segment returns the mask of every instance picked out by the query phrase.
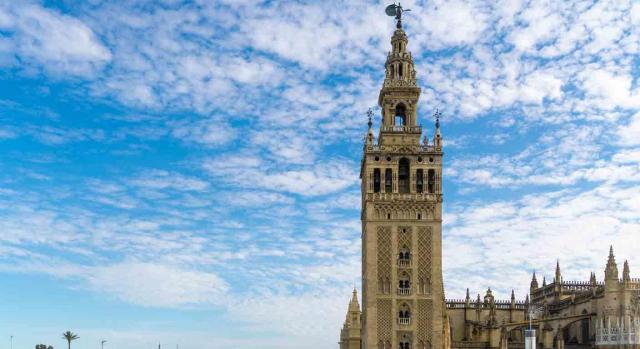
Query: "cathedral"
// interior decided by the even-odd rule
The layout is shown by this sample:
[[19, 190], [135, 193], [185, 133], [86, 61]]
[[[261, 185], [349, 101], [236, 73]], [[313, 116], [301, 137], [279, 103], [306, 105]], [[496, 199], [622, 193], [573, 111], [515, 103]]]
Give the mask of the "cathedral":
[[442, 183], [443, 143], [438, 112], [431, 140], [426, 136], [417, 121], [418, 102], [421, 90], [418, 86], [411, 53], [408, 49], [408, 38], [403, 28], [400, 7], [396, 16], [397, 23], [385, 65], [385, 77], [378, 100], [382, 118], [378, 136], [373, 133], [370, 112], [369, 129], [365, 136], [360, 176], [362, 197], [362, 306], [354, 289], [339, 340], [339, 349], [490, 349], [525, 348], [526, 329], [535, 329], [535, 335], [526, 349], [557, 349], [586, 347], [640, 349], [640, 279], [632, 279], [627, 261], [620, 277], [613, 249], [609, 251], [604, 281], [599, 281], [593, 272], [588, 281], [565, 281], [558, 263], [553, 281], [539, 283], [534, 272], [529, 295], [523, 300], [517, 300], [513, 292], [510, 300], [496, 300], [490, 289], [473, 299], [467, 289], [466, 299], [450, 300], [445, 298], [442, 268]]

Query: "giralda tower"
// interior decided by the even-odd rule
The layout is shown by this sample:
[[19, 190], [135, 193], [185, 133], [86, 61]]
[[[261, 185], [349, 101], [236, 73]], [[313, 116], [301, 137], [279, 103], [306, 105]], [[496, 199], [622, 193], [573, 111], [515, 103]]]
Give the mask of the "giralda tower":
[[426, 136], [421, 143], [422, 129], [417, 122], [418, 101], [420, 94], [411, 53], [407, 50], [408, 40], [401, 23], [401, 10], [398, 6], [396, 29], [391, 39], [392, 49], [387, 58], [385, 80], [379, 94], [378, 103], [381, 109], [382, 119], [378, 140], [374, 135], [370, 124], [366, 137], [361, 169], [362, 191], [362, 262], [363, 310], [362, 343], [365, 349], [427, 349], [448, 347], [444, 316], [444, 296], [442, 270], [442, 140], [437, 112], [435, 130], [430, 142]]

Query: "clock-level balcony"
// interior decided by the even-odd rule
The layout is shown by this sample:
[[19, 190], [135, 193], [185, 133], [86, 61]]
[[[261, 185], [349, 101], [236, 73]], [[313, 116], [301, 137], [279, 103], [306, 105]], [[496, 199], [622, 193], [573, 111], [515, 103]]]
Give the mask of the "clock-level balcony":
[[381, 134], [382, 133], [402, 133], [421, 134], [422, 130], [421, 126], [417, 126], [397, 125], [382, 125], [380, 129]]
[[382, 192], [378, 193], [365, 193], [364, 199], [367, 201], [428, 201], [437, 202], [441, 201], [441, 194], [431, 193], [385, 193]]

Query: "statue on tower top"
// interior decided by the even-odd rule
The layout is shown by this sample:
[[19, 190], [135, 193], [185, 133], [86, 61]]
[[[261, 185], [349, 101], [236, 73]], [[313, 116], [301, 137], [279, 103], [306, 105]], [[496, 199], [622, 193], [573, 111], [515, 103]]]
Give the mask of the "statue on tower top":
[[402, 27], [402, 13], [405, 12], [412, 11], [409, 9], [403, 9], [400, 3], [399, 2], [397, 6], [394, 2], [393, 4], [387, 6], [385, 10], [386, 14], [389, 16], [394, 16], [397, 21], [396, 27], [399, 29], [403, 28]]

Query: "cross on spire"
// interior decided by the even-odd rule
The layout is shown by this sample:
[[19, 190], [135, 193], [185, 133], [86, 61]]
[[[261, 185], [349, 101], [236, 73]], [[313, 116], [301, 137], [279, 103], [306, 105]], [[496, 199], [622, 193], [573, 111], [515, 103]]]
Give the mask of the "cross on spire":
[[372, 119], [373, 113], [372, 108], [369, 108], [366, 114], [367, 114], [368, 118], [368, 127], [371, 128], [372, 126]]

